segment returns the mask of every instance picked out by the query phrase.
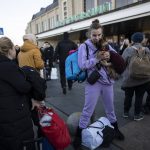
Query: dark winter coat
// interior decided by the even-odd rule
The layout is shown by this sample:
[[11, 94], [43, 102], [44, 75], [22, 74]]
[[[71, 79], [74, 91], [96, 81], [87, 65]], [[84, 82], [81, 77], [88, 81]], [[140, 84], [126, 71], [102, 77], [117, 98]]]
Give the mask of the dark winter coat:
[[29, 107], [26, 99], [26, 95], [29, 91], [31, 87], [30, 83], [26, 81], [24, 76], [17, 65], [11, 61], [11, 60], [4, 56], [0, 55], [0, 150], [21, 150], [20, 146], [23, 140], [27, 140], [33, 138], [33, 133], [32, 124]]
[[27, 81], [29, 81], [31, 83], [32, 87], [29, 94], [29, 97], [39, 101], [45, 100], [44, 99], [46, 96], [46, 87], [47, 89], [46, 81], [42, 78], [41, 78], [39, 73], [37, 72], [35, 68], [27, 66], [22, 67], [21, 69], [24, 73], [26, 77]]
[[77, 49], [77, 45], [72, 41], [69, 39], [65, 39], [61, 41], [60, 41], [56, 47], [55, 52], [54, 59], [58, 58], [60, 62], [60, 63], [64, 63], [65, 62], [66, 58], [69, 54], [70, 49], [71, 50], [73, 50]]
[[49, 63], [52, 63], [53, 61], [54, 52], [54, 48], [51, 46], [46, 48], [45, 48], [43, 52], [43, 56], [45, 63], [47, 59], [48, 61], [49, 59]]

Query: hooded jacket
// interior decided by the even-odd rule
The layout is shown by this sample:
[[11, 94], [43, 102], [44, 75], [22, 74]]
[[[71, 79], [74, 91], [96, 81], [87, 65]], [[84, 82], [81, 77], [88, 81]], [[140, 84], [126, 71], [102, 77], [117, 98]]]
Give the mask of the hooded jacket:
[[29, 106], [26, 98], [26, 94], [30, 91], [31, 87], [30, 83], [26, 81], [24, 76], [17, 65], [12, 61], [5, 56], [1, 55], [0, 56], [0, 149], [3, 150], [20, 150], [21, 142], [24, 140], [28, 140], [32, 138], [33, 138], [33, 132], [32, 123], [30, 115]]
[[[122, 89], [130, 87], [133, 87], [138, 86], [144, 84], [148, 82], [150, 82], [150, 78], [142, 79], [134, 79], [129, 76], [129, 64], [132, 56], [136, 55], [136, 50], [131, 47], [130, 47], [126, 49], [125, 50], [122, 55], [123, 59], [125, 60], [126, 64], [127, 65], [125, 70], [123, 74], [123, 78]], [[142, 45], [139, 43], [135, 43], [133, 46], [137, 48], [137, 49], [142, 48]], [[150, 58], [150, 53], [149, 49], [145, 47], [146, 54], [149, 55]]]
[[34, 68], [38, 70], [43, 69], [44, 65], [44, 63], [41, 57], [41, 53], [37, 46], [28, 40], [25, 40], [25, 41], [18, 55], [19, 66], [21, 67], [25, 66], [29, 66]]
[[[96, 53], [97, 49], [94, 45], [90, 39], [89, 39], [84, 42], [88, 45], [89, 53], [89, 57], [88, 57], [89, 59], [87, 60], [86, 48], [85, 44], [81, 44], [79, 48], [78, 55], [78, 61], [79, 67], [83, 70], [87, 70], [88, 74], [88, 76], [93, 72], [91, 71], [97, 70], [96, 65], [99, 61], [100, 60], [96, 59]], [[101, 76], [99, 80], [97, 81], [103, 84], [110, 85], [114, 83], [114, 80], [109, 78], [108, 74], [107, 76], [107, 72], [105, 68], [106, 67], [102, 67], [100, 68], [102, 69], [98, 70]], [[112, 51], [116, 52], [115, 51], [111, 46], [109, 46], [109, 50]]]
[[67, 57], [69, 55], [69, 51], [72, 50], [76, 50], [77, 48], [77, 46], [74, 42], [67, 38], [65, 38], [61, 41], [60, 41], [56, 47], [54, 56], [54, 60], [56, 60], [58, 58], [60, 61], [60, 65], [61, 63], [64, 64]]

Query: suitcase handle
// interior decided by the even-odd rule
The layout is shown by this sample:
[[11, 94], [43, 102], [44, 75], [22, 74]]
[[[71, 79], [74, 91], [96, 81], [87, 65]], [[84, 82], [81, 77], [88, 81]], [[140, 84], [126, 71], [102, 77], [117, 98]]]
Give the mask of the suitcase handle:
[[[33, 139], [23, 141], [22, 143], [23, 145], [23, 150], [27, 150], [28, 145], [32, 144], [33, 143], [34, 143], [35, 149], [42, 150], [42, 143], [43, 137], [39, 138]], [[37, 145], [39, 142], [39, 146]]]
[[23, 144], [32, 143], [38, 142], [43, 140], [43, 137], [39, 137], [41, 138], [32, 139], [23, 141]]

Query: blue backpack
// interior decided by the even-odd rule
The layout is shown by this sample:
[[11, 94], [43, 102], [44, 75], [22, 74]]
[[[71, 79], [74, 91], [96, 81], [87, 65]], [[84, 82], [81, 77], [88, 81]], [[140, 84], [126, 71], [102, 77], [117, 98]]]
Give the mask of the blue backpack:
[[[65, 65], [65, 69], [66, 79], [68, 80], [72, 80], [73, 82], [77, 81], [80, 82], [84, 82], [87, 76], [87, 72], [86, 70], [84, 71], [79, 68], [78, 61], [78, 50], [76, 50], [76, 51], [72, 53], [66, 58]], [[89, 52], [88, 47], [89, 46], [85, 43], [86, 46], [87, 58], [88, 59]]]

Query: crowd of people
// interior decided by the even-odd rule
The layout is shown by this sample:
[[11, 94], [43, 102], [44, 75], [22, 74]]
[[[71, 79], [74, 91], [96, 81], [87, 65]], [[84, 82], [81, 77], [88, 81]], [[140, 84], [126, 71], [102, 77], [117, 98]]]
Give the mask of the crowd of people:
[[[63, 35], [63, 39], [57, 43], [56, 49], [47, 41], [44, 42], [43, 47], [39, 48], [37, 45], [36, 37], [32, 34], [27, 34], [23, 36], [23, 46], [14, 45], [9, 37], [0, 37], [0, 71], [1, 69], [0, 78], [0, 112], [1, 110], [0, 119], [0, 149], [5, 150], [23, 150], [23, 141], [33, 139], [34, 137], [33, 126], [32, 121], [38, 128], [38, 137], [42, 136], [41, 135], [37, 111], [37, 109], [43, 105], [43, 101], [46, 96], [46, 79], [47, 81], [51, 80], [51, 73], [53, 65], [53, 62], [59, 62], [60, 82], [63, 94], [67, 95], [67, 86], [69, 91], [72, 89], [73, 83], [71, 80], [67, 80], [65, 76], [65, 62], [70, 50], [76, 50], [78, 47], [78, 63], [80, 68], [87, 71], [88, 78], [96, 70], [100, 75], [100, 76], [93, 85], [86, 80], [85, 87], [85, 101], [73, 144], [74, 148], [77, 149], [81, 144], [82, 129], [86, 129], [94, 112], [99, 96], [101, 96], [106, 115], [114, 129], [115, 133], [115, 138], [121, 141], [125, 139], [124, 134], [119, 129], [114, 107], [114, 96], [113, 85], [115, 82], [115, 77], [110, 75], [109, 67], [104, 65], [102, 62], [107, 61], [107, 64], [115, 70], [118, 66], [113, 58], [114, 55], [120, 59], [124, 60], [124, 67], [122, 72], [117, 76], [122, 77], [122, 85], [120, 88], [125, 92], [123, 117], [128, 118], [130, 114], [130, 110], [132, 103], [133, 96], [135, 93], [134, 116], [134, 120], [139, 121], [144, 118], [143, 113], [150, 113], [150, 76], [143, 78], [134, 78], [130, 75], [132, 70], [130, 71], [131, 67], [132, 57], [137, 55], [144, 56], [150, 60], [150, 38], [149, 34], [144, 34], [141, 32], [134, 33], [131, 37], [131, 43], [128, 38], [125, 38], [120, 45], [115, 41], [113, 42], [111, 38], [107, 40], [103, 38], [103, 28], [97, 19], [92, 22], [88, 31], [88, 39], [84, 42], [87, 43], [77, 44], [69, 39], [69, 35], [66, 31]], [[46, 71], [45, 80], [40, 77], [40, 70], [46, 70]], [[146, 92], [148, 94], [143, 108], [143, 97]], [[28, 146], [28, 150], [33, 150], [36, 148], [32, 144]], [[86, 44], [89, 48], [88, 61], [86, 54]], [[118, 61], [117, 63], [123, 63]]]

